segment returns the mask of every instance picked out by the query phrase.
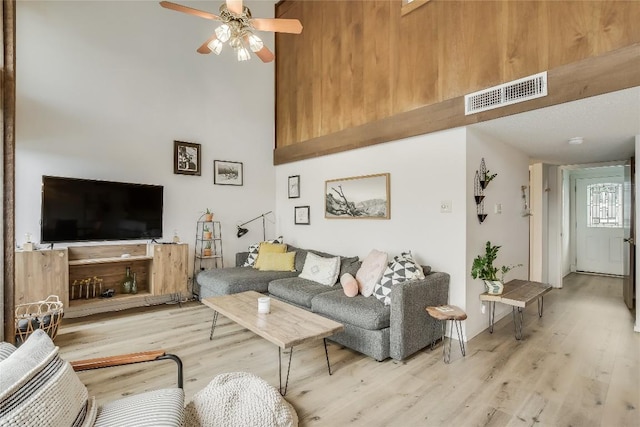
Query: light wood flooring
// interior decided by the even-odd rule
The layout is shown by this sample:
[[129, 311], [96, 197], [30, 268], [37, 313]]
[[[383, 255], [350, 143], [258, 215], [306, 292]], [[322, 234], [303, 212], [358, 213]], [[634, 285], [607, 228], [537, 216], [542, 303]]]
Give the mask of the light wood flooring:
[[[294, 349], [287, 399], [297, 410], [301, 426], [581, 426], [640, 426], [640, 334], [633, 332], [633, 317], [622, 301], [622, 281], [616, 278], [572, 274], [566, 278], [563, 289], [555, 289], [545, 297], [545, 311], [542, 319], [538, 319], [535, 304], [525, 310], [524, 340], [514, 340], [511, 315], [498, 322], [493, 335], [485, 331], [467, 343], [467, 356], [463, 359], [454, 340], [451, 364], [443, 364], [441, 344], [433, 351], [426, 349], [401, 362], [390, 360], [379, 362], [333, 343], [328, 344], [333, 376], [328, 375], [322, 341], [307, 343]], [[56, 340], [65, 359], [70, 360], [161, 348], [182, 358], [185, 368], [185, 389], [187, 402], [217, 374], [232, 371], [250, 371], [278, 387], [277, 347], [220, 315], [213, 341], [208, 340], [213, 311], [195, 301], [182, 306], [170, 305], [65, 320]], [[175, 364], [168, 361], [79, 373], [99, 403], [153, 388], [175, 385]]]

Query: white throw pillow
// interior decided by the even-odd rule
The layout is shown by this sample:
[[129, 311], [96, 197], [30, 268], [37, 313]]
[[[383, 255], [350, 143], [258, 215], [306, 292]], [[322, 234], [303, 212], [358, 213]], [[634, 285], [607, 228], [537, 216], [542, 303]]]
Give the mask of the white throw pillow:
[[387, 265], [388, 253], [373, 249], [363, 261], [361, 266], [356, 274], [356, 278], [360, 292], [363, 296], [368, 297], [372, 295], [376, 284], [378, 283]]
[[340, 257], [324, 258], [309, 252], [306, 257], [304, 265], [299, 277], [319, 283], [328, 286], [333, 286], [337, 280], [340, 268]]

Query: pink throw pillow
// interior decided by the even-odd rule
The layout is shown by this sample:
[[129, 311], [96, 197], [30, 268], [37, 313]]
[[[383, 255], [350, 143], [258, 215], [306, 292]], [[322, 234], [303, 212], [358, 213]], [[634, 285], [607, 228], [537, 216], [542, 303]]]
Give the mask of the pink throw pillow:
[[358, 288], [358, 284], [355, 278], [349, 273], [346, 273], [341, 276], [340, 281], [344, 292], [347, 297], [355, 297], [358, 293], [359, 289]]
[[358, 283], [359, 291], [363, 296], [368, 297], [372, 295], [374, 290], [375, 285], [379, 282], [387, 266], [388, 254], [377, 250], [373, 249], [363, 261], [361, 266], [356, 275], [356, 279]]

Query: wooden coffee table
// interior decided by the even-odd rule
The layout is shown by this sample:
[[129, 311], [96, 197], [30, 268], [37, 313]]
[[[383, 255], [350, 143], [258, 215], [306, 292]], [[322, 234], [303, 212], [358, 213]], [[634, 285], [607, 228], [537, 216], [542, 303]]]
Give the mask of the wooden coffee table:
[[[322, 338], [323, 340], [329, 375], [332, 375], [325, 338], [344, 330], [344, 326], [337, 322], [281, 301], [271, 298], [270, 305], [270, 314], [258, 314], [258, 298], [265, 295], [254, 291], [249, 291], [235, 294], [202, 299], [202, 303], [208, 306], [214, 310], [210, 338], [212, 340], [219, 313], [265, 339], [278, 346], [279, 388], [282, 395], [286, 394], [293, 350], [293, 346], [313, 340]], [[284, 390], [282, 386], [281, 349], [291, 349]]]
[[490, 302], [490, 311], [489, 316], [490, 324], [489, 331], [493, 334], [493, 330], [495, 315], [495, 303], [500, 302], [512, 306], [512, 310], [515, 332], [515, 338], [518, 340], [522, 339], [523, 317], [523, 309], [528, 305], [534, 301], [538, 301], [538, 314], [541, 318], [543, 314], [544, 295], [552, 290], [551, 285], [538, 282], [515, 279], [504, 284], [504, 289], [502, 294], [496, 295], [489, 294], [486, 292], [480, 295], [480, 300]]

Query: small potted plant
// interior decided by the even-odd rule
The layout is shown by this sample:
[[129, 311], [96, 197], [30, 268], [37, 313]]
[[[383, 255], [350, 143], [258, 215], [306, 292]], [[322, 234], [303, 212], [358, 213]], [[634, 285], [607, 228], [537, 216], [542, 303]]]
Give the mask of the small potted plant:
[[203, 249], [203, 256], [208, 257], [212, 255], [211, 243], [210, 241], [206, 243], [204, 248]]
[[[479, 279], [483, 280], [487, 289], [487, 293], [494, 295], [497, 295], [502, 293], [504, 286], [504, 275], [511, 270], [522, 265], [522, 264], [507, 266], [496, 267], [492, 264], [496, 259], [501, 246], [493, 245], [488, 240], [486, 243], [484, 255], [478, 255], [473, 262], [471, 272], [471, 276], [475, 279]], [[498, 279], [498, 273], [500, 276]]]
[[204, 214], [204, 220], [205, 222], [209, 222], [213, 221], [213, 213], [209, 210], [211, 209], [207, 208]]
[[211, 240], [212, 238], [212, 232], [209, 226], [205, 225], [203, 228], [203, 239], [206, 240]]
[[483, 176], [480, 177], [480, 182], [482, 189], [486, 189], [490, 181], [491, 182], [497, 175], [497, 173], [493, 173], [493, 174], [487, 169]]

